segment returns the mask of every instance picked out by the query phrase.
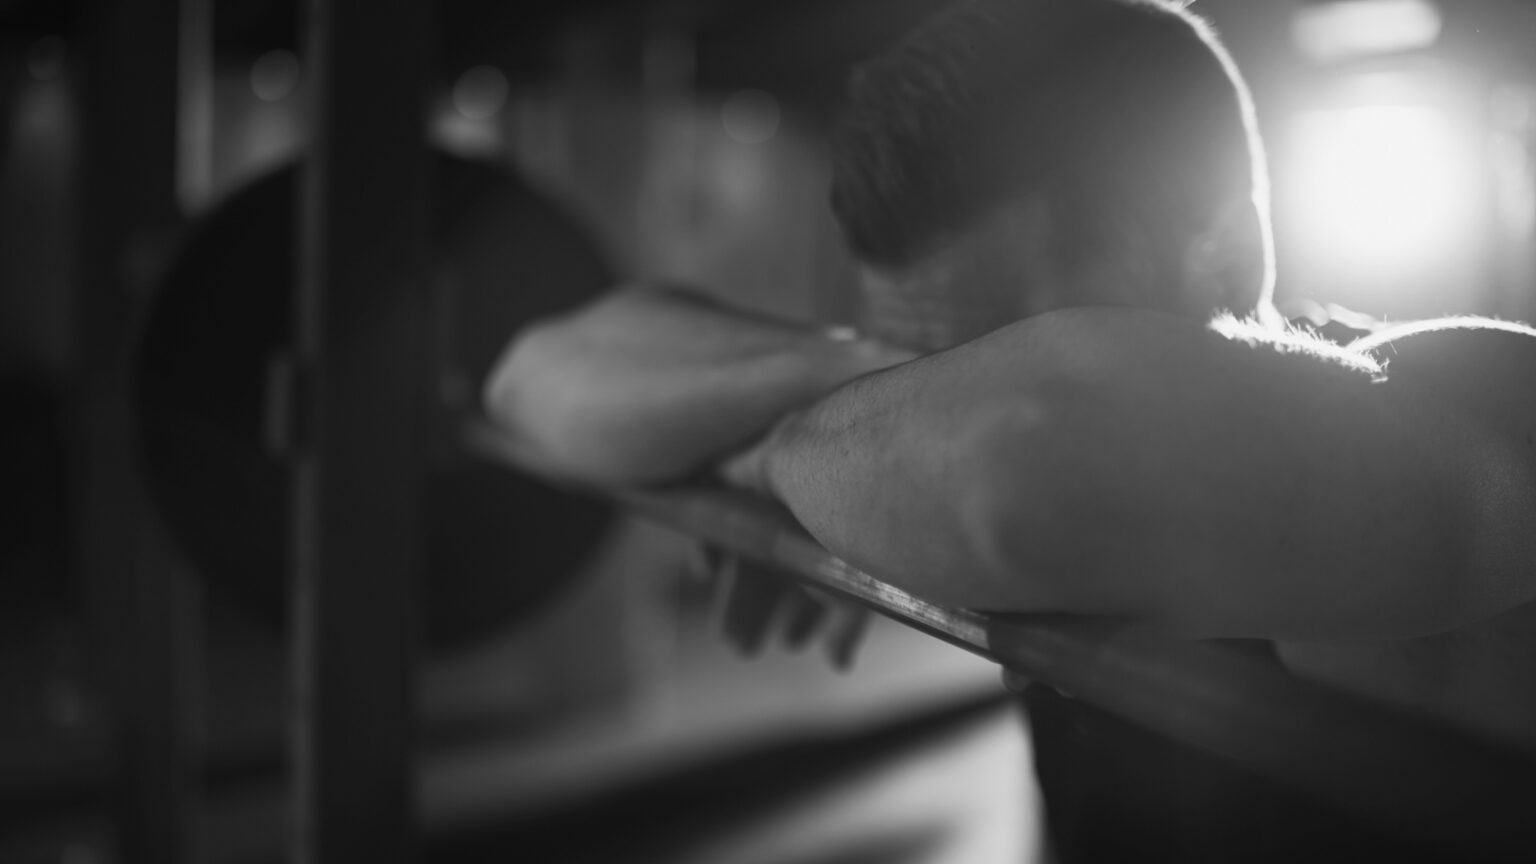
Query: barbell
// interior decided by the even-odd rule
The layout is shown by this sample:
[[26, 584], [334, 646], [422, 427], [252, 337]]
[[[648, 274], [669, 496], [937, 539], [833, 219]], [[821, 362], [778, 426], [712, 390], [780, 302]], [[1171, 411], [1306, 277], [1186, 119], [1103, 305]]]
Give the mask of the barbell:
[[1400, 710], [1296, 678], [1283, 668], [1221, 643], [1181, 639], [1129, 621], [1084, 616], [991, 614], [937, 605], [846, 563], [818, 544], [780, 505], [735, 490], [716, 488], [631, 489], [584, 487], [537, 464], [490, 424], [470, 424], [463, 429], [467, 447], [510, 470], [540, 474], [552, 483], [605, 498], [634, 513], [721, 548], [769, 565], [771, 570], [833, 594], [1058, 689], [1165, 738], [1199, 750], [1257, 778], [1301, 794], [1349, 818], [1421, 844], [1447, 861], [1527, 861], [1536, 840], [1536, 763], [1526, 754]]

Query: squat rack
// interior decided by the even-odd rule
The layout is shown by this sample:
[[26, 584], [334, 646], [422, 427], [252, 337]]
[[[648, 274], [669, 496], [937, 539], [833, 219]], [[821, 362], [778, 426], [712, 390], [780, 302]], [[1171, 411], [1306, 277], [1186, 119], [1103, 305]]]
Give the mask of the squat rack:
[[[275, 442], [295, 464], [292, 639], [291, 856], [296, 861], [410, 861], [412, 847], [416, 575], [421, 543], [418, 515], [431, 351], [425, 225], [430, 203], [429, 160], [424, 138], [434, 5], [403, 0], [304, 0], [301, 47], [313, 100], [299, 214], [298, 339], [294, 356], [274, 365], [274, 388], [284, 394], [289, 421]], [[83, 352], [74, 408], [73, 568], [86, 590], [99, 671], [106, 686], [115, 768], [108, 793], [118, 857], [131, 864], [177, 864], [197, 859], [200, 620], [196, 599], [157, 539], [142, 483], [135, 473], [135, 426], [130, 399], [134, 328], [157, 259], [183, 217], [176, 198], [179, 143], [184, 130], [177, 101], [210, 97], [211, 0], [98, 0], [86, 25], [82, 261], [74, 331]], [[411, 290], [378, 290], [393, 281]]]

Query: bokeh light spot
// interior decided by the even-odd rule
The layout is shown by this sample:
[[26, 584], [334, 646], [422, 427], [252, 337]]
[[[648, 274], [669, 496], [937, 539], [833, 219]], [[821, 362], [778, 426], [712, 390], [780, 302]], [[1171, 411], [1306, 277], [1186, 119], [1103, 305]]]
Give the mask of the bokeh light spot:
[[494, 66], [480, 65], [465, 71], [454, 85], [452, 99], [455, 109], [468, 119], [483, 120], [493, 117], [502, 109], [508, 97], [509, 85], [506, 75]]
[[735, 141], [746, 144], [759, 144], [767, 141], [775, 135], [780, 123], [780, 109], [778, 101], [773, 95], [763, 90], [748, 89], [739, 91], [728, 98], [722, 107], [721, 118], [726, 133]]
[[1346, 266], [1380, 271], [1423, 266], [1457, 242], [1469, 224], [1476, 185], [1468, 166], [1474, 163], [1449, 115], [1430, 106], [1371, 105], [1309, 112], [1297, 117], [1297, 159], [1294, 192], [1311, 248]]
[[298, 85], [301, 72], [301, 66], [298, 58], [292, 51], [277, 49], [262, 54], [254, 63], [251, 70], [251, 85], [253, 93], [261, 100], [271, 102], [279, 101], [290, 95]]

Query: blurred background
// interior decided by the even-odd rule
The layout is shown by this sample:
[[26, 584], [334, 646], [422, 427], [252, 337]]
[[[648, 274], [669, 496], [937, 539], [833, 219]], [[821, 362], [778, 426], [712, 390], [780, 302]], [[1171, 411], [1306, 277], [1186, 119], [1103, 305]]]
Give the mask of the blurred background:
[[[712, 596], [684, 571], [688, 544], [660, 528], [618, 518], [575, 531], [582, 546], [557, 564], [558, 591], [478, 603], [501, 572], [465, 579], [458, 602], [486, 614], [444, 613], [419, 668], [420, 812], [431, 860], [490, 860], [780, 862], [1029, 860], [1041, 840], [1027, 734], [989, 665], [899, 625], [876, 623], [853, 670], [839, 673], [814, 648], [742, 658], [718, 635]], [[436, 272], [473, 296], [515, 265], [549, 284], [548, 309], [579, 300], [609, 280], [677, 279], [776, 314], [844, 323], [854, 317], [853, 271], [827, 207], [826, 133], [849, 64], [874, 52], [939, 5], [935, 0], [582, 0], [518, 3], [453, 0], [439, 4], [428, 136], [442, 152], [500, 172], [463, 174], [464, 201], [547, 227], [574, 251], [537, 257], [548, 242], [467, 239]], [[169, 28], [177, 40], [142, 45], [144, 65], [172, 63], [178, 83], [141, 107], [146, 123], [171, 115], [175, 148], [164, 219], [133, 236], [120, 260], [89, 261], [82, 250], [84, 152], [119, 131], [84, 133], [93, 47], [116, 39], [89, 0], [0, 0], [0, 372], [7, 425], [0, 477], [0, 861], [116, 861], [105, 783], [115, 766], [104, 667], [92, 650], [93, 607], [74, 565], [69, 405], [86, 361], [75, 301], [93, 266], [116, 268], [148, 333], [174, 315], [178, 266], [220, 213], [233, 237], [257, 237], [205, 271], [231, 281], [281, 263], [292, 200], [253, 192], [306, 147], [310, 90], [297, 3], [275, 0], [187, 0]], [[1536, 5], [1516, 0], [1198, 0], [1193, 9], [1215, 22], [1252, 86], [1270, 158], [1280, 270], [1278, 303], [1291, 316], [1359, 313], [1386, 320], [1461, 313], [1536, 320]], [[151, 477], [146, 522], [190, 618], [188, 719], [201, 772], [196, 838], [199, 861], [280, 861], [284, 835], [285, 640], [248, 577], [210, 552], [209, 527], [176, 510], [186, 480]], [[465, 341], [497, 345], [517, 324], [481, 315]], [[131, 147], [109, 171], [128, 178], [136, 169]], [[461, 381], [443, 399], [471, 399]]]

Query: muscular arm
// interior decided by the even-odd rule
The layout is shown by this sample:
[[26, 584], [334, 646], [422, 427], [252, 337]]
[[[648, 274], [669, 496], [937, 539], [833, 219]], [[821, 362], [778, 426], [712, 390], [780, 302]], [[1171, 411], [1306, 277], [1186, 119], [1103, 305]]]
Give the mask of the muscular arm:
[[1389, 376], [1308, 353], [1226, 338], [1194, 322], [1130, 309], [1078, 309], [1028, 319], [955, 349], [858, 380], [780, 423], [752, 458], [757, 485], [780, 498], [821, 542], [853, 563], [936, 601], [983, 609], [1129, 615], [1193, 635], [1233, 635], [1304, 639], [1407, 636], [1456, 626], [1536, 597], [1536, 339], [1529, 334], [1463, 329], [1376, 340]]
[[678, 289], [636, 288], [618, 292], [565, 316], [536, 324], [516, 336], [489, 379], [483, 399], [490, 417], [510, 435], [530, 466], [609, 484], [638, 484], [679, 479], [750, 443], [779, 417], [859, 375], [908, 359], [911, 355], [866, 340], [829, 338], [825, 331], [729, 309], [701, 295]]

